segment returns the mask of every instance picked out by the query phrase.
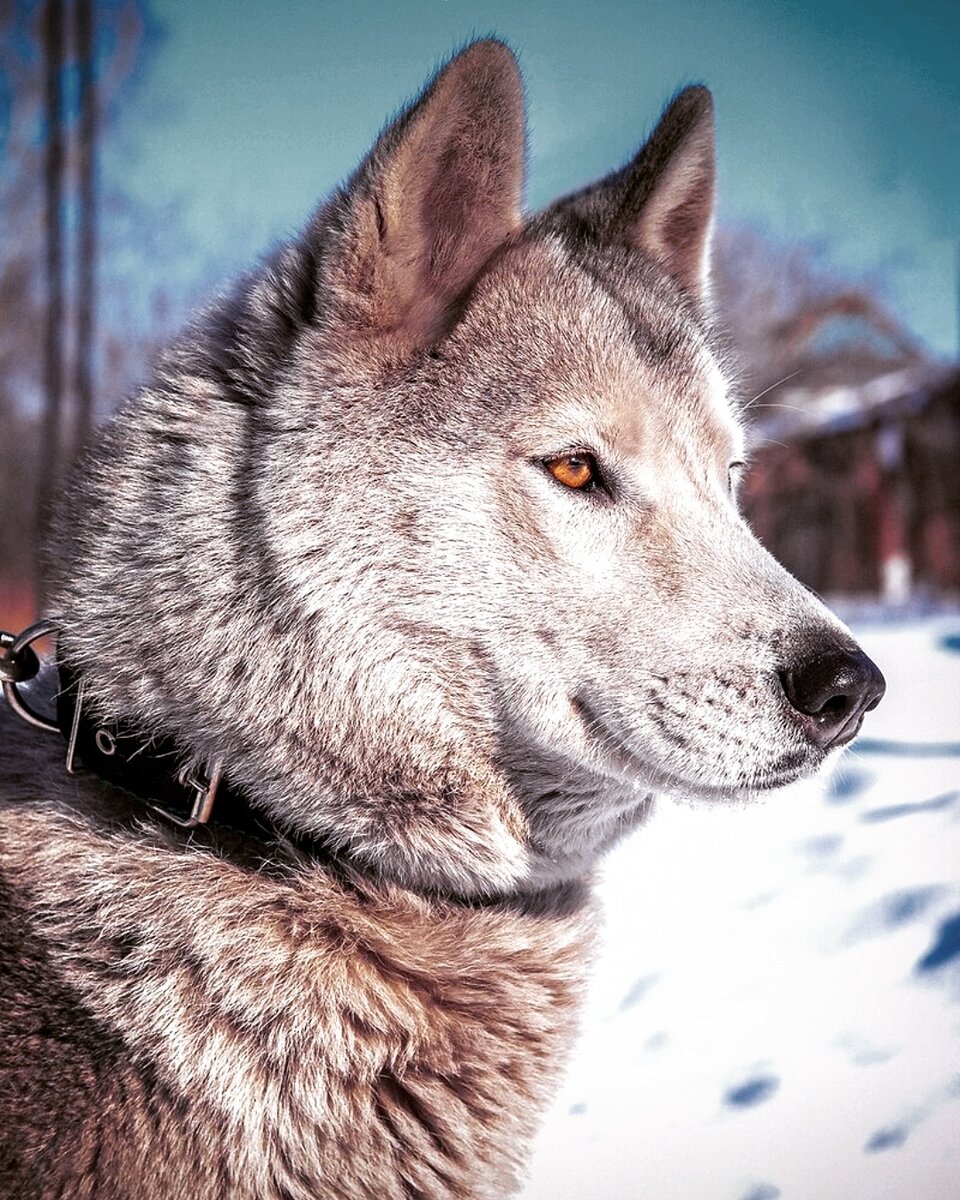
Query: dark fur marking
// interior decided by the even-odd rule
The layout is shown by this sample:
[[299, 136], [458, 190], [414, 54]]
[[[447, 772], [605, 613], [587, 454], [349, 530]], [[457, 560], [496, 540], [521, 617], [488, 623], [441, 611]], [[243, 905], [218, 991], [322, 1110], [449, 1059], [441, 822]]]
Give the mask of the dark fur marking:
[[[684, 342], [684, 332], [674, 324], [661, 330], [638, 320], [622, 287], [617, 285], [609, 266], [602, 261], [593, 242], [584, 242], [576, 233], [564, 239], [575, 265], [584, 272], [622, 314], [634, 346], [641, 361], [657, 367], [673, 362]], [[624, 250], [619, 255], [630, 253], [639, 258], [637, 253]]]

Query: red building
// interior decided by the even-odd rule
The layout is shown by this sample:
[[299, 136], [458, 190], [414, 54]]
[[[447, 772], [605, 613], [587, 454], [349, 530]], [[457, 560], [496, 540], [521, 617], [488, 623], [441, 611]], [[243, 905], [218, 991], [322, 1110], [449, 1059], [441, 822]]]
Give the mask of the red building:
[[930, 375], [923, 381], [905, 374], [882, 378], [860, 388], [816, 398], [803, 417], [764, 426], [743, 491], [744, 511], [761, 540], [790, 571], [819, 592], [847, 595], [882, 595], [900, 601], [911, 595], [960, 595], [960, 371]]

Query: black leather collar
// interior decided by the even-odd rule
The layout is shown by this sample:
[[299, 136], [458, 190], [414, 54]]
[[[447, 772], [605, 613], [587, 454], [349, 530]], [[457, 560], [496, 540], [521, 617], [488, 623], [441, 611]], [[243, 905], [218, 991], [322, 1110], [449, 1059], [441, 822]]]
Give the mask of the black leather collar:
[[57, 724], [67, 744], [67, 769], [73, 774], [79, 766], [133, 797], [179, 827], [189, 829], [207, 825], [224, 826], [237, 833], [272, 842], [281, 837], [314, 855], [327, 852], [318, 839], [281, 829], [224, 778], [221, 764], [213, 764], [204, 771], [184, 768], [185, 751], [172, 737], [147, 735], [126, 721], [104, 721], [94, 717], [84, 699], [84, 681], [67, 664], [58, 660], [59, 682], [56, 713]]

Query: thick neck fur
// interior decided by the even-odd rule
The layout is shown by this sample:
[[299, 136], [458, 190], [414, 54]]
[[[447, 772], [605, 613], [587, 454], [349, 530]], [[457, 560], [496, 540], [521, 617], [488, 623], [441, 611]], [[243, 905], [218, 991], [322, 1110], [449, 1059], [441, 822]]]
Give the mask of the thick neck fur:
[[[0, 810], [0, 861], [13, 925], [3, 977], [2, 1079], [15, 1062], [22, 1081], [20, 1111], [2, 1114], [4, 1131], [17, 1124], [16, 1174], [0, 1144], [0, 1179], [16, 1197], [245, 1198], [252, 1200], [365, 1197], [389, 1200], [496, 1197], [515, 1191], [534, 1125], [556, 1084], [562, 1058], [573, 1036], [575, 997], [582, 987], [593, 923], [580, 889], [567, 889], [525, 904], [470, 907], [416, 896], [398, 887], [332, 874], [278, 844], [257, 872], [152, 823], [118, 822], [115, 802], [94, 782], [70, 783], [51, 761], [44, 786], [34, 782], [45, 752], [6, 719], [2, 736], [21, 784], [17, 802]], [[24, 1137], [23, 1093], [36, 1138]], [[54, 1063], [56, 1104], [43, 1087]]]

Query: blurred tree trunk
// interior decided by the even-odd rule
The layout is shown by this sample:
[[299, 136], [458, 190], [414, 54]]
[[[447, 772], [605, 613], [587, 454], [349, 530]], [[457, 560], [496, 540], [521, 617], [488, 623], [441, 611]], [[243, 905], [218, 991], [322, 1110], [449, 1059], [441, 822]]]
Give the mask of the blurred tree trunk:
[[94, 70], [94, 0], [75, 0], [75, 28], [79, 91], [79, 119], [77, 144], [78, 210], [76, 293], [76, 339], [74, 388], [76, 400], [76, 445], [80, 446], [87, 440], [93, 423], [93, 361], [95, 350], [97, 289], [96, 272], [97, 238], [97, 198], [96, 175], [98, 121], [96, 84]]
[[[64, 307], [63, 252], [64, 138], [62, 80], [65, 52], [63, 0], [47, 0], [43, 21], [43, 43], [45, 67], [45, 109], [46, 131], [45, 184], [45, 261], [46, 313], [44, 347], [44, 404], [38, 466], [36, 524], [38, 545], [45, 521], [58, 468], [64, 385], [63, 335], [65, 314]], [[39, 583], [39, 573], [35, 568], [35, 577]]]
[[[14, 627], [35, 612], [33, 588], [41, 585], [39, 539], [77, 444], [142, 374], [157, 342], [186, 307], [186, 296], [163, 319], [163, 329], [147, 328], [144, 303], [134, 303], [144, 272], [182, 252], [183, 236], [176, 204], [157, 207], [134, 198], [121, 186], [106, 187], [99, 168], [99, 151], [111, 123], [136, 91], [153, 32], [147, 0], [0, 0], [0, 395], [0, 626]], [[140, 263], [141, 274], [133, 284], [130, 258]]]

